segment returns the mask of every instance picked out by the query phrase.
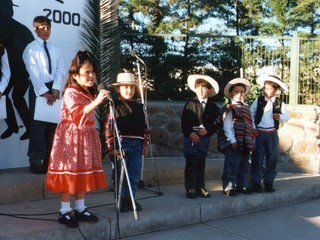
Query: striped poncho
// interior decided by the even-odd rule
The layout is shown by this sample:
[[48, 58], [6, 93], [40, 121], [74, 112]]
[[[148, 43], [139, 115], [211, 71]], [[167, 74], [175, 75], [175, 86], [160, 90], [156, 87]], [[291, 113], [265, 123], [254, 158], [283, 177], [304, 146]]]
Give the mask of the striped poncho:
[[[240, 151], [247, 151], [251, 152], [253, 150], [254, 144], [255, 133], [252, 122], [252, 118], [249, 106], [239, 103], [237, 104], [228, 104], [224, 109], [224, 114], [226, 114], [230, 111], [232, 111], [233, 120], [233, 124], [235, 135], [236, 140]], [[220, 152], [224, 152], [226, 148], [230, 145], [230, 143], [224, 133], [222, 128], [218, 133], [218, 149]]]

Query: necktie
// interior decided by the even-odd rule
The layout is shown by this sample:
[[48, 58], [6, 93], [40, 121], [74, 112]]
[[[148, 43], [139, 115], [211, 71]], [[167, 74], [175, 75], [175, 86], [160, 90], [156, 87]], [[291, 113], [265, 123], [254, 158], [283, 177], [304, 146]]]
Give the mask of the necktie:
[[203, 100], [201, 103], [202, 107], [202, 113], [204, 111], [206, 104]]
[[44, 41], [44, 48], [48, 58], [49, 68], [49, 73], [51, 74], [52, 69], [51, 64], [51, 60], [49, 52], [47, 47], [47, 43], [48, 42]]

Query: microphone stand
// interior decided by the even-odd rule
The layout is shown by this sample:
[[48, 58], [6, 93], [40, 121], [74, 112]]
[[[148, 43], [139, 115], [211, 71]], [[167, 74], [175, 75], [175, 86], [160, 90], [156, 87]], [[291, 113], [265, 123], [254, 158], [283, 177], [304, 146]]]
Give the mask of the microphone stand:
[[[133, 212], [135, 220], [139, 220], [139, 216], [137, 211], [135, 202], [130, 182], [130, 180], [126, 164], [124, 157], [124, 150], [122, 147], [121, 141], [117, 124], [114, 113], [114, 103], [111, 98], [110, 100], [109, 98], [109, 106], [111, 119], [113, 119], [113, 127], [117, 141], [118, 145], [119, 159], [117, 159], [117, 156], [114, 156], [115, 166], [115, 180], [116, 202], [116, 206], [117, 212], [118, 214], [120, 210], [121, 198], [122, 189], [124, 174], [126, 177], [127, 183], [131, 200], [132, 204]], [[121, 161], [121, 168], [119, 184], [119, 190], [117, 195], [118, 183], [117, 168], [117, 162], [115, 161]]]
[[[138, 59], [136, 61], [138, 72], [139, 87], [141, 98], [141, 102], [143, 106], [144, 113], [146, 113], [146, 111], [144, 99], [144, 90], [142, 80], [140, 67], [140, 63]], [[138, 184], [139, 189], [140, 188], [144, 188], [145, 186], [143, 181], [144, 165], [144, 155], [142, 155], [142, 162], [141, 169], [140, 180]], [[145, 119], [147, 119], [146, 116], [145, 114]], [[149, 130], [149, 125], [148, 128]]]
[[[144, 90], [142, 80], [140, 68], [140, 64], [138, 58], [136, 61], [138, 72], [139, 88], [141, 97], [141, 101], [144, 107], [145, 104], [144, 97]], [[146, 69], [146, 66], [145, 67]]]
[[[145, 72], [146, 78], [147, 80], [147, 68], [146, 64], [141, 60], [142, 59], [136, 58], [136, 61], [138, 72], [139, 87], [141, 98], [141, 103], [143, 104], [143, 108], [145, 116], [145, 120], [147, 125], [148, 130], [150, 131], [150, 128], [148, 118], [147, 107], [144, 95], [144, 89], [142, 81], [141, 73], [140, 69], [140, 65], [139, 60], [142, 62], [145, 68]], [[158, 173], [157, 168], [154, 161], [153, 155], [151, 137], [149, 133], [150, 154], [152, 159], [154, 163], [154, 166], [156, 170], [157, 180], [158, 195], [163, 195], [163, 194], [160, 190]], [[144, 169], [144, 155], [142, 155], [142, 162], [141, 171], [140, 180], [138, 184], [138, 188], [142, 189], [146, 189], [145, 186], [143, 179]]]

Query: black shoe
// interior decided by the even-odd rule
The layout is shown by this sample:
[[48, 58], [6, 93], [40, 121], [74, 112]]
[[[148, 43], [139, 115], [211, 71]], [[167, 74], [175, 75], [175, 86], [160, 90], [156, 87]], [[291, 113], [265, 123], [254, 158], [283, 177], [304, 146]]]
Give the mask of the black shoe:
[[257, 183], [253, 183], [255, 184], [252, 184], [251, 188], [252, 192], [261, 193], [264, 191], [264, 190], [261, 185], [262, 184]]
[[86, 209], [81, 212], [80, 212], [76, 210], [74, 212], [74, 217], [76, 221], [83, 222], [95, 223], [99, 221], [99, 218], [90, 212]]
[[197, 194], [195, 189], [189, 189], [188, 191], [187, 189], [186, 196], [187, 198], [194, 199], [197, 197]]
[[21, 135], [20, 140], [22, 141], [28, 139], [29, 139], [29, 134], [28, 130], [23, 134]]
[[[135, 201], [136, 209], [138, 211], [142, 211], [142, 207], [139, 203]], [[128, 207], [129, 210], [133, 211], [133, 205], [132, 205], [130, 200], [130, 205]]]
[[9, 137], [14, 133], [18, 133], [19, 129], [20, 128], [13, 129], [9, 128], [4, 132], [3, 132], [0, 138], [3, 139], [5, 139]]
[[44, 166], [40, 164], [32, 164], [31, 166], [30, 164], [29, 171], [30, 172], [36, 174], [46, 174], [47, 172], [47, 167]]
[[197, 189], [196, 192], [197, 196], [205, 198], [210, 198], [211, 196], [209, 192], [210, 191], [208, 191], [204, 188], [199, 188], [201, 189]]
[[264, 190], [265, 192], [269, 192], [270, 193], [275, 192], [275, 189], [273, 188], [273, 184], [265, 184], [265, 189]]
[[249, 189], [245, 187], [239, 188], [241, 187], [237, 187], [236, 190], [238, 193], [247, 194], [252, 194], [252, 191]]
[[237, 196], [237, 191], [233, 188], [230, 189], [225, 191], [224, 189], [223, 194], [227, 195], [228, 196]]
[[59, 223], [66, 225], [68, 227], [75, 228], [79, 227], [79, 226], [78, 222], [74, 219], [72, 212], [68, 212], [64, 214], [59, 213]]

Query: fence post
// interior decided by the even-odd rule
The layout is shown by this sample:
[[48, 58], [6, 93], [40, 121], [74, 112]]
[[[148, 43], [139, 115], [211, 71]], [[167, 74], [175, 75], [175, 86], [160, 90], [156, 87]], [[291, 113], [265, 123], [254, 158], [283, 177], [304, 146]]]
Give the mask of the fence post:
[[300, 43], [297, 32], [294, 32], [293, 36], [291, 39], [291, 49], [290, 68], [290, 81], [289, 100], [289, 104], [292, 105], [297, 105], [298, 103], [298, 99], [299, 79], [299, 53]]

